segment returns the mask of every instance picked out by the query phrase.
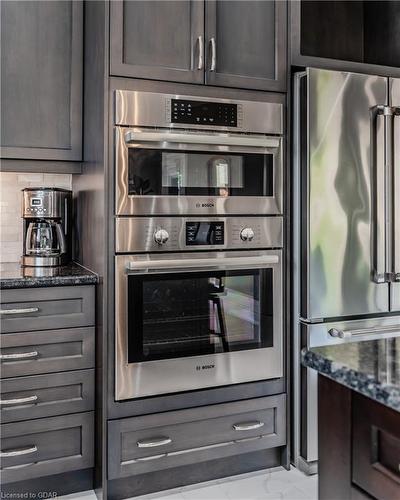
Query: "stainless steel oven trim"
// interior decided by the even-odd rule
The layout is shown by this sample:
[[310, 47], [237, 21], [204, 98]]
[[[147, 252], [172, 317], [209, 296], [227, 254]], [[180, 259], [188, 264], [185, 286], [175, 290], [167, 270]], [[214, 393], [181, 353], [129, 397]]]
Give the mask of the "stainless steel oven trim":
[[[282, 250], [255, 251], [205, 252], [198, 256], [200, 269], [202, 259], [220, 259], [223, 267], [224, 258], [233, 258], [264, 257], [278, 257], [279, 262], [261, 264], [258, 268], [273, 268], [273, 298], [274, 302], [273, 335], [273, 347], [254, 350], [218, 354], [129, 364], [127, 357], [127, 279], [128, 275], [127, 268], [131, 261], [146, 262], [174, 259], [193, 259], [193, 254], [133, 255], [118, 255], [115, 259], [115, 278], [116, 282], [115, 297], [115, 397], [117, 401], [147, 396], [192, 390], [281, 377], [283, 376], [282, 327]], [[203, 370], [196, 370], [197, 365], [214, 365], [215, 369]], [[239, 265], [239, 270], [247, 267]]]
[[[140, 137], [140, 133], [149, 134], [149, 130], [136, 128], [115, 127], [115, 134], [115, 209], [117, 215], [186, 215], [195, 214], [199, 215], [208, 214], [212, 215], [239, 214], [279, 215], [283, 213], [282, 200], [282, 176], [283, 164], [282, 155], [282, 137], [254, 136], [241, 136], [209, 132], [203, 136], [205, 141], [210, 137], [220, 137], [222, 142], [227, 140], [242, 139], [260, 141], [264, 146], [253, 146], [235, 145], [200, 143], [201, 134], [192, 133], [194, 143], [180, 142], [169, 142], [164, 140], [169, 133], [176, 138], [180, 132], [164, 130], [151, 132], [151, 138], [156, 140], [149, 142], [145, 140], [127, 143], [126, 136]], [[245, 196], [241, 197], [175, 196], [143, 196], [129, 195], [126, 181], [128, 172], [128, 151], [130, 147], [142, 148], [179, 149], [183, 151], [197, 150], [239, 153], [253, 153], [272, 154], [274, 163], [273, 196], [269, 197], [261, 197]], [[187, 138], [190, 134], [184, 131], [183, 136]], [[268, 143], [276, 145], [266, 147]]]
[[[279, 216], [275, 217], [214, 217], [193, 217], [117, 217], [115, 223], [115, 247], [116, 253], [126, 253], [178, 251], [191, 252], [201, 250], [243, 250], [267, 248], [281, 248], [283, 244], [283, 218]], [[223, 245], [212, 245], [190, 246], [186, 245], [186, 239], [185, 226], [186, 222], [223, 222], [225, 227], [225, 240]], [[161, 228], [167, 230], [170, 236], [166, 243], [162, 245], [157, 244], [154, 239], [154, 232]], [[242, 241], [240, 237], [240, 231], [246, 227], [254, 228], [254, 238], [250, 241]]]
[[[163, 127], [176, 130], [190, 128], [196, 130], [222, 130], [236, 132], [283, 135], [283, 117], [284, 107], [282, 103], [274, 102], [225, 99], [177, 94], [167, 94], [137, 91], [121, 90], [115, 90], [115, 125], [150, 127]], [[237, 105], [237, 116], [238, 120], [237, 127], [230, 127], [210, 124], [204, 125], [171, 123], [171, 99], [186, 99], [196, 101], [202, 101], [235, 104]]]

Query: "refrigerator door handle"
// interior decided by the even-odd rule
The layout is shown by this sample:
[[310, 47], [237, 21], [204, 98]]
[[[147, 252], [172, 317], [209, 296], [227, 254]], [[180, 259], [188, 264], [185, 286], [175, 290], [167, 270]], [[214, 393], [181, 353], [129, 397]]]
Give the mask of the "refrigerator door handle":
[[396, 107], [395, 110], [393, 124], [393, 166], [394, 164], [393, 173], [393, 195], [394, 199], [393, 234], [394, 241], [393, 242], [393, 254], [394, 276], [394, 280], [399, 283], [400, 279], [400, 107]]
[[385, 156], [386, 146], [385, 127], [385, 121], [382, 110], [386, 106], [377, 106], [371, 109], [371, 150], [373, 170], [372, 177], [373, 181], [371, 190], [372, 198], [372, 216], [373, 220], [372, 229], [372, 279], [377, 283], [383, 283], [387, 281], [386, 276], [386, 253], [387, 255], [386, 240], [387, 226], [385, 218], [386, 195]]
[[397, 221], [400, 206], [397, 193], [400, 185], [399, 174], [396, 170], [400, 155], [398, 142], [395, 138], [400, 137], [398, 126], [398, 117], [400, 113], [400, 108], [391, 106], [381, 105], [372, 109], [373, 134], [372, 138], [373, 170], [373, 183], [372, 194], [374, 218], [373, 241], [373, 280], [378, 283], [400, 281], [400, 258], [398, 250], [400, 236]]

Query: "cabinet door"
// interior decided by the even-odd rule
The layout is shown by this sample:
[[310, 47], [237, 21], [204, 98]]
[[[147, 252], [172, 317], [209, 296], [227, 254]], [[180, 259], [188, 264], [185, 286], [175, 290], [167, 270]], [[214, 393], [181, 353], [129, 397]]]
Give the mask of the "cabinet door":
[[2, 115], [1, 142], [3, 158], [48, 160], [81, 160], [82, 140], [82, 127], [81, 123], [82, 107], [82, 29], [83, 17], [82, 2], [76, 1], [2, 1], [1, 6], [1, 110]]
[[260, 1], [208, 0], [206, 4], [206, 60], [207, 64], [206, 77], [206, 83], [212, 85], [276, 91], [284, 91], [286, 86], [286, 40], [287, 6], [286, 1], [276, 1], [270, 0]]
[[171, 0], [167, 1], [127, 0], [118, 0], [110, 3], [110, 54], [111, 64], [110, 71], [112, 75], [192, 83], [204, 83], [204, 3], [200, 0]]

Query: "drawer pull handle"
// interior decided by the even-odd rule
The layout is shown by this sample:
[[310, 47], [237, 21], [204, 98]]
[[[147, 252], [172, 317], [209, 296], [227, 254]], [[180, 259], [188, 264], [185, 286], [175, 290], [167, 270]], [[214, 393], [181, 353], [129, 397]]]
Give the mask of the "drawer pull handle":
[[3, 315], [9, 315], [24, 314], [38, 312], [40, 308], [36, 307], [31, 307], [33, 308], [15, 309], [10, 309], [0, 310], [0, 314]]
[[6, 400], [1, 400], [0, 398], [0, 406], [3, 405], [9, 405], [22, 404], [36, 401], [38, 398], [38, 396], [37, 395], [33, 395], [31, 396], [26, 397], [22, 398], [18, 398]]
[[161, 437], [157, 438], [153, 438], [145, 440], [142, 440], [137, 442], [137, 446], [140, 448], [150, 448], [154, 447], [163, 446], [172, 443], [172, 439], [171, 439], [167, 437]]
[[0, 457], [12, 457], [24, 455], [33, 453], [37, 451], [37, 447], [35, 445], [30, 447], [16, 450], [4, 451], [0, 451]]
[[25, 359], [34, 358], [38, 356], [38, 352], [36, 351], [30, 351], [32, 352], [18, 353], [4, 354], [0, 354], [0, 360], [21, 360]]
[[256, 429], [260, 428], [264, 426], [264, 422], [257, 421], [254, 421], [250, 422], [244, 422], [236, 424], [233, 425], [233, 429], [239, 431], [247, 431]]

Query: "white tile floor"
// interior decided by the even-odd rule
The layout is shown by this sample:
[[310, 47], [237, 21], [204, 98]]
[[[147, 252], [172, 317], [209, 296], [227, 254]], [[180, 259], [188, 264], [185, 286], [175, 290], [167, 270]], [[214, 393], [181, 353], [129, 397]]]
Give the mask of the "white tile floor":
[[[253, 473], [241, 475], [175, 489], [138, 497], [134, 500], [261, 500], [317, 500], [317, 476], [307, 476], [293, 467], [289, 472], [281, 468], [273, 471], [258, 471]], [[95, 492], [89, 491], [83, 493], [59, 497], [62, 500], [96, 500]]]

